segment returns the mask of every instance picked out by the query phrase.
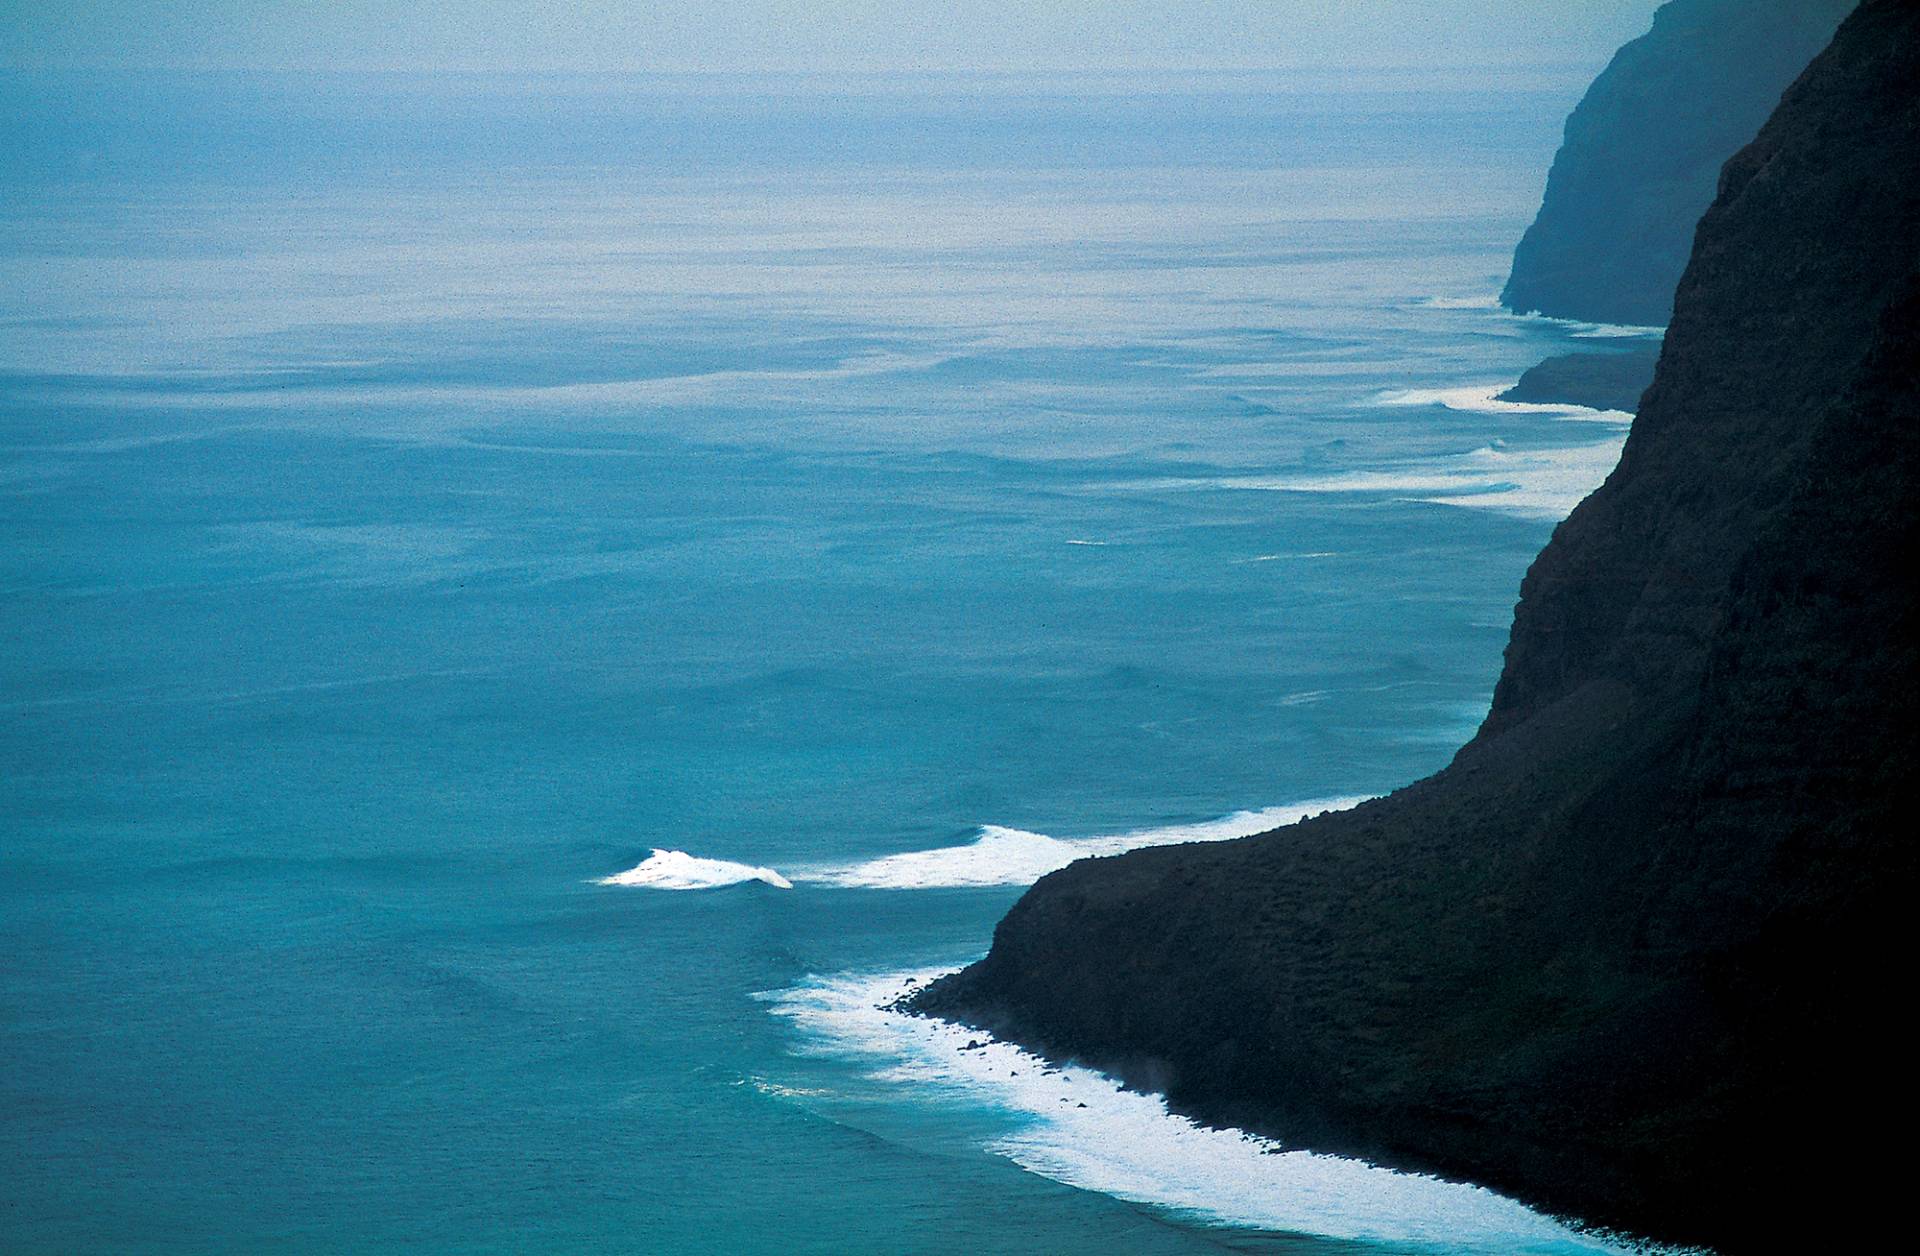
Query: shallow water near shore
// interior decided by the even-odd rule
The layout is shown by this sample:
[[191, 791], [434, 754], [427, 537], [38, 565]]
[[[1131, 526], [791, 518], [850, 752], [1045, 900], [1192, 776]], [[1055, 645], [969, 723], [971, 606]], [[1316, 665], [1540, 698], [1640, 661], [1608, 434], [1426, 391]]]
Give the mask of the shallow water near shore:
[[198, 117], [153, 158], [87, 84], [7, 81], [8, 96], [74, 105], [0, 149], [0, 766], [0, 1209], [8, 1250], [895, 1251], [1582, 1252], [1604, 1246], [1494, 1196], [1185, 1126], [1143, 1097], [878, 1012], [887, 990], [977, 956], [1024, 884], [1067, 859], [1177, 841], [1224, 840], [1388, 790], [1441, 767], [1485, 713], [1521, 575], [1559, 517], [1613, 465], [1626, 416], [1489, 400], [1542, 356], [1633, 332], [1505, 316], [1490, 304], [1588, 66], [1476, 85], [1403, 74], [1363, 83], [1246, 75], [1139, 81], [681, 82], [411, 89], [407, 128], [377, 112], [320, 142], [300, 103], [335, 87], [256, 82], [213, 99], [139, 80], [128, 98]]

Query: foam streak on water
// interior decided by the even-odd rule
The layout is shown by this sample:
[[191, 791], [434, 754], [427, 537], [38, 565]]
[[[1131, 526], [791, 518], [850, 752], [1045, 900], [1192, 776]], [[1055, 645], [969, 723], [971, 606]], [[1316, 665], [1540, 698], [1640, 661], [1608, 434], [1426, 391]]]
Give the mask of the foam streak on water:
[[1667, 330], [1663, 326], [1599, 323], [1556, 317], [1535, 312], [1517, 313], [1506, 310], [1497, 294], [1486, 293], [1472, 296], [1437, 296], [1425, 298], [1413, 303], [1417, 308], [1457, 311], [1484, 311], [1498, 314], [1515, 321], [1548, 324], [1562, 328], [1570, 336], [1586, 339], [1659, 339]]
[[889, 1010], [901, 993], [941, 974], [937, 970], [815, 978], [793, 988], [757, 996], [800, 1029], [807, 1052], [856, 1060], [874, 1081], [910, 1090], [917, 1100], [993, 1106], [1012, 1118], [1014, 1129], [993, 1141], [989, 1149], [1044, 1177], [1211, 1222], [1342, 1239], [1440, 1247], [1450, 1252], [1566, 1254], [1632, 1251], [1603, 1237], [1584, 1234], [1485, 1188], [1383, 1169], [1362, 1161], [1313, 1153], [1239, 1131], [1204, 1127], [1170, 1111], [1160, 1096], [1127, 1090], [1103, 1074], [1079, 1067], [1060, 1068], [978, 1031]]
[[1394, 468], [1342, 470], [1138, 482], [1130, 487], [1152, 491], [1239, 490], [1327, 494], [1377, 494], [1398, 499], [1497, 512], [1525, 519], [1560, 520], [1605, 480], [1617, 464], [1625, 434], [1588, 444], [1560, 447], [1511, 449], [1500, 445], [1486, 445], [1461, 453], [1416, 461]]
[[1506, 415], [1540, 415], [1568, 421], [1590, 421], [1624, 425], [1630, 424], [1633, 418], [1632, 412], [1601, 409], [1565, 403], [1508, 402], [1499, 398], [1511, 385], [1497, 383], [1489, 385], [1480, 384], [1446, 388], [1393, 390], [1379, 395], [1378, 404], [1393, 406], [1437, 405], [1459, 411]]

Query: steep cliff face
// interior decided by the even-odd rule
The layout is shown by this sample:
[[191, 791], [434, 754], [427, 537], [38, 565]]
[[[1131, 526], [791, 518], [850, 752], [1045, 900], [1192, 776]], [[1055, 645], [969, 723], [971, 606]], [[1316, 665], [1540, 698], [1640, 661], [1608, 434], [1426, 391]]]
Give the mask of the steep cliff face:
[[1598, 322], [1665, 325], [1677, 282], [1686, 264], [1696, 222], [1713, 198], [1721, 165], [1759, 130], [1786, 87], [1828, 40], [1855, 0], [1672, 0], [1657, 12], [1650, 33], [1623, 46], [1568, 119], [1562, 148], [1554, 161], [1539, 215], [1518, 246], [1502, 302], [1513, 310]]
[[1736, 1250], [1816, 1249], [1897, 1206], [1894, 1172], [1854, 1139], [1909, 1093], [1887, 966], [1905, 952], [1916, 798], [1920, 400], [1920, 3], [1867, 0], [1723, 174], [1675, 301], [1674, 321], [1618, 469], [1559, 529], [1526, 578], [1491, 715], [1447, 770], [1371, 804], [1235, 843], [1157, 849], [1076, 864], [1039, 882], [1003, 920], [986, 960], [930, 988], [918, 1005], [1114, 1071], [1206, 1119], [1266, 1130], [1293, 1142], [1471, 1178], [1589, 1220]]

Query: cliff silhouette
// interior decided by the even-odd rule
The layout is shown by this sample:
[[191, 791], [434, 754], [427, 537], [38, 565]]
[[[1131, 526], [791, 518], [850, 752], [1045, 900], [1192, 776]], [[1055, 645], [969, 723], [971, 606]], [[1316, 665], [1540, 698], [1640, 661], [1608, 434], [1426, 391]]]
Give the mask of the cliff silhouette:
[[1788, 91], [1757, 137], [1724, 165], [1674, 296], [1672, 324], [1618, 468], [1557, 530], [1526, 576], [1490, 715], [1445, 770], [1378, 801], [1238, 842], [1154, 849], [1077, 863], [1040, 881], [1007, 913], [984, 960], [929, 987], [914, 1007], [1102, 1068], [1206, 1121], [1266, 1131], [1290, 1143], [1475, 1180], [1565, 1215], [1731, 1251], [1826, 1250], [1903, 1199], [1864, 1132], [1905, 1111], [1908, 1071], [1899, 1031], [1916, 796], [1916, 450], [1920, 433], [1920, 3], [1866, 0]]

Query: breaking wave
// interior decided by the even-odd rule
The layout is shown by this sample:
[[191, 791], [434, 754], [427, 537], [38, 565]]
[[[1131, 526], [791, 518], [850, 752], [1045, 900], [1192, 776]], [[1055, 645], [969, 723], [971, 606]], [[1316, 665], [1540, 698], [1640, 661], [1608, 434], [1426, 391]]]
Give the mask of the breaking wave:
[[796, 869], [795, 880], [836, 886], [899, 889], [1027, 885], [1077, 859], [1112, 854], [1152, 846], [1229, 840], [1271, 830], [1325, 811], [1343, 810], [1366, 800], [1358, 796], [1313, 800], [1255, 811], [1244, 811], [1212, 821], [1138, 830], [1116, 835], [1063, 839], [1001, 826], [984, 826], [972, 841], [959, 845], [895, 854], [855, 863]]
[[1044, 1177], [1139, 1203], [1161, 1206], [1198, 1220], [1344, 1239], [1442, 1248], [1447, 1251], [1570, 1256], [1645, 1250], [1579, 1231], [1482, 1187], [1384, 1169], [1366, 1162], [1301, 1150], [1235, 1130], [1204, 1127], [1169, 1111], [1162, 1097], [1125, 1089], [1105, 1075], [1081, 1067], [1058, 1067], [976, 1030], [892, 1011], [899, 996], [941, 973], [937, 970], [812, 978], [790, 989], [755, 996], [801, 1031], [803, 1053], [854, 1060], [876, 1081], [908, 1091], [915, 1100], [992, 1107], [1009, 1117], [1014, 1128], [991, 1141], [987, 1148]]
[[1323, 812], [1347, 809], [1367, 800], [1363, 797], [1334, 797], [1233, 814], [1216, 820], [1131, 831], [1115, 835], [1065, 839], [994, 825], [983, 826], [972, 841], [958, 845], [889, 855], [852, 863], [798, 866], [787, 876], [772, 868], [698, 857], [677, 850], [655, 849], [634, 868], [595, 881], [599, 885], [676, 890], [711, 889], [755, 880], [787, 890], [796, 882], [852, 888], [905, 889], [1024, 886], [1078, 859], [1119, 853], [1144, 847], [1229, 840], [1272, 830]]
[[792, 889], [792, 882], [773, 869], [720, 860], [700, 858], [678, 850], [654, 849], [648, 857], [631, 869], [597, 880], [598, 885], [636, 887], [681, 891], [715, 888], [752, 881], [759, 881], [783, 889]]

